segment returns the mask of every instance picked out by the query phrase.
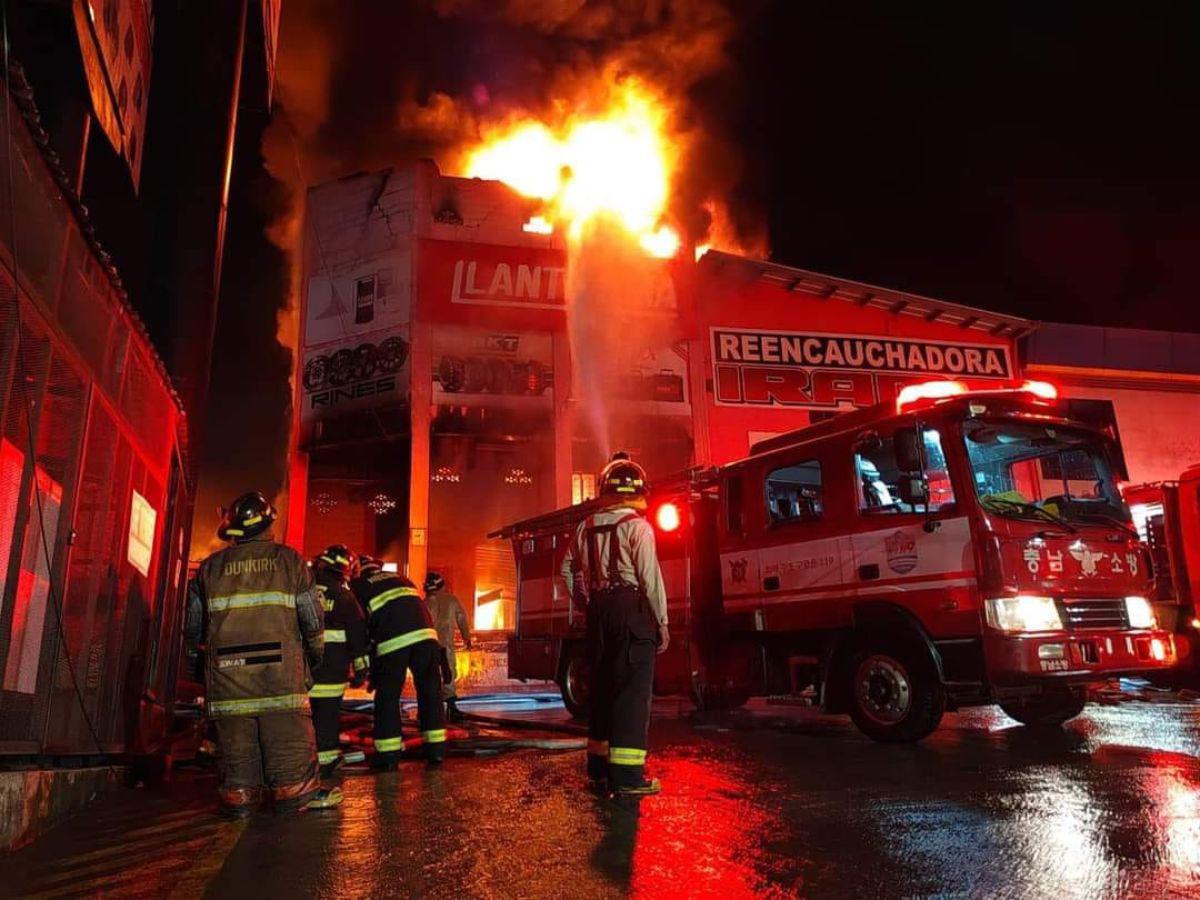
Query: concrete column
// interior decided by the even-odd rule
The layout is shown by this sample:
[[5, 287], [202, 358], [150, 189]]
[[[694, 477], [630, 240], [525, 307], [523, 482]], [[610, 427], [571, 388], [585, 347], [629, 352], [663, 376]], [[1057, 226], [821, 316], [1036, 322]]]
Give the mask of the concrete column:
[[430, 429], [433, 414], [432, 401], [432, 328], [421, 309], [422, 301], [416, 273], [420, 271], [418, 260], [422, 249], [419, 241], [413, 247], [413, 272], [410, 323], [410, 393], [411, 453], [409, 496], [409, 526], [407, 576], [420, 585], [426, 573], [428, 558], [430, 473], [431, 450]]
[[707, 341], [705, 337], [691, 339], [687, 341], [688, 362], [688, 381], [692, 410], [694, 455], [693, 464], [698, 465], [711, 465], [711, 446], [709, 436], [709, 406], [711, 401], [707, 386], [709, 367]]
[[572, 497], [572, 484], [573, 464], [574, 404], [571, 398], [571, 365], [570, 342], [566, 332], [552, 335], [552, 346], [554, 377], [553, 395], [555, 508], [562, 508], [570, 505]]

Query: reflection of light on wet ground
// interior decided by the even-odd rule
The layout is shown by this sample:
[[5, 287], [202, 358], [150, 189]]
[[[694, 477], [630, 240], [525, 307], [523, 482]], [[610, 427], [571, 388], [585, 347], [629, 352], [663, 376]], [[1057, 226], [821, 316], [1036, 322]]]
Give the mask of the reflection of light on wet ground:
[[1166, 772], [1161, 777], [1164, 784], [1167, 840], [1167, 851], [1169, 860], [1190, 878], [1197, 880], [1197, 887], [1200, 891], [1200, 792], [1177, 772]]
[[670, 789], [661, 796], [643, 804], [634, 852], [631, 887], [634, 893], [643, 896], [665, 896], [682, 893], [693, 897], [761, 897], [769, 885], [760, 872], [762, 842], [769, 836], [771, 824], [761, 800], [762, 784], [752, 784], [742, 766], [724, 758], [683, 758], [671, 755], [657, 758], [654, 767]]
[[1048, 766], [1027, 773], [1028, 791], [1013, 828], [1027, 857], [1026, 870], [1045, 885], [1056, 884], [1066, 885], [1068, 895], [1093, 897], [1101, 895], [1111, 880], [1113, 873], [1097, 835], [1098, 817], [1086, 788]]

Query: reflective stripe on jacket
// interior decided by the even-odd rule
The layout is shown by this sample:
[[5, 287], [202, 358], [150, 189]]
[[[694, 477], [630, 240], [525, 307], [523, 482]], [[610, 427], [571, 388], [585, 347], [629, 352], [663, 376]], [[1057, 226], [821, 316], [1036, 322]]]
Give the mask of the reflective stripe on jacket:
[[322, 613], [307, 566], [297, 552], [262, 536], [218, 551], [201, 564], [189, 602], [200, 603], [207, 614], [206, 641], [206, 689], [208, 715], [215, 718], [308, 709], [309, 659], [319, 659], [322, 652]]
[[425, 640], [437, 640], [437, 634], [428, 610], [418, 590], [406, 578], [393, 573], [377, 572], [367, 577], [356, 579], [352, 587], [361, 604], [367, 611], [367, 629], [374, 646], [374, 656], [380, 657]]
[[[314, 669], [313, 676], [318, 684], [339, 684], [347, 680], [348, 671], [353, 661], [366, 655], [367, 649], [366, 625], [363, 613], [354, 595], [337, 571], [318, 567], [315, 578], [317, 593], [325, 616], [325, 651], [321, 664]], [[356, 670], [366, 667], [355, 665]]]

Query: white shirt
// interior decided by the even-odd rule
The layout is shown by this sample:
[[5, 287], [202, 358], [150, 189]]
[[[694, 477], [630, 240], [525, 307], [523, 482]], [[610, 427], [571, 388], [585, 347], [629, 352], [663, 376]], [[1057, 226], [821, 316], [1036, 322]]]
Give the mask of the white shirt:
[[[617, 542], [617, 570], [623, 582], [640, 587], [645, 594], [660, 626], [667, 624], [667, 597], [660, 565], [657, 557], [654, 530], [638, 511], [628, 506], [617, 506], [592, 514], [577, 527], [561, 569], [561, 574], [574, 597], [606, 584], [610, 554], [610, 542], [615, 535]], [[600, 532], [595, 535], [598, 573], [590, 572], [587, 531], [590, 527], [614, 524], [632, 515], [631, 520], [618, 525], [615, 532]]]

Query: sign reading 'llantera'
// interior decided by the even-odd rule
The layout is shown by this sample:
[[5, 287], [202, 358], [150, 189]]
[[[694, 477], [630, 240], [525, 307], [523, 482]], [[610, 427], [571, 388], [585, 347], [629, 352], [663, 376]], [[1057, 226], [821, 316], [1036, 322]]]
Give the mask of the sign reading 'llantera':
[[479, 259], [458, 259], [454, 265], [451, 301], [460, 304], [560, 310], [565, 308], [564, 268], [560, 266], [541, 265]]
[[900, 386], [914, 381], [940, 377], [951, 378], [1010, 380], [1014, 377], [1008, 346], [863, 335], [789, 332], [713, 327], [711, 333], [716, 403], [723, 405], [757, 405], [812, 408], [828, 408], [846, 405], [867, 406], [893, 397]]

